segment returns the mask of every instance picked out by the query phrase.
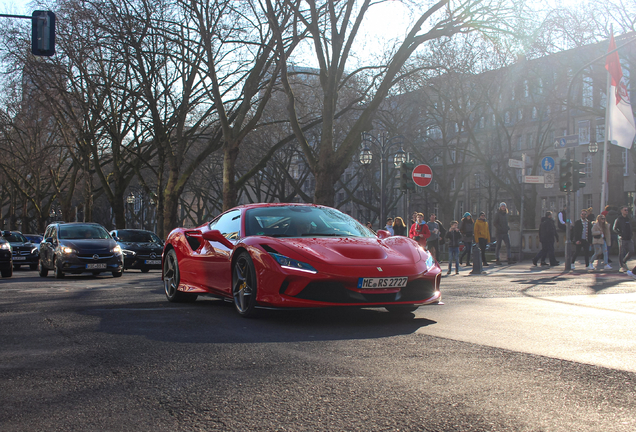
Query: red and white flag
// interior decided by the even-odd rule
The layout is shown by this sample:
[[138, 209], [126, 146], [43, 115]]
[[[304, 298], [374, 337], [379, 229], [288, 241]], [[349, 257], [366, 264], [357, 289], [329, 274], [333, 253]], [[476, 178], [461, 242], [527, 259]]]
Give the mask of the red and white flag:
[[[618, 52], [615, 51], [606, 57], [606, 68], [611, 76], [611, 86], [608, 98], [607, 114], [609, 119], [608, 123], [607, 140], [616, 145], [629, 149], [631, 148], [636, 132], [636, 128], [628, 91], [619, 60]], [[612, 34], [608, 51], [616, 50], [616, 43]]]

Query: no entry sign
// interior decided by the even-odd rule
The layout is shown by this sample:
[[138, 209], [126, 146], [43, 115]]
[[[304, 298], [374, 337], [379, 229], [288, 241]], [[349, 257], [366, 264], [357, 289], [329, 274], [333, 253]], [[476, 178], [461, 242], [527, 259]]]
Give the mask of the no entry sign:
[[426, 187], [431, 183], [432, 179], [432, 171], [429, 165], [424, 164], [420, 164], [413, 169], [412, 178], [416, 185], [422, 187]]

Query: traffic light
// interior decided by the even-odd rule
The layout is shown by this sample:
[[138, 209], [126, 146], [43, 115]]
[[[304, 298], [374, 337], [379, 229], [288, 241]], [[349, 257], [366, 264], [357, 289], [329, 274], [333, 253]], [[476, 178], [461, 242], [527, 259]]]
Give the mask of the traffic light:
[[573, 184], [572, 179], [573, 175], [572, 170], [572, 161], [567, 159], [560, 159], [559, 178], [559, 187], [560, 191], [564, 192], [568, 192], [572, 191], [572, 186]]
[[32, 13], [32, 54], [38, 56], [53, 56], [55, 53], [55, 14], [50, 11], [41, 11], [37, 10]]
[[572, 182], [573, 186], [572, 191], [575, 192], [585, 187], [586, 183], [580, 181], [581, 178], [585, 178], [586, 174], [584, 170], [584, 164], [577, 161], [572, 161]]
[[412, 179], [412, 173], [415, 165], [414, 162], [403, 162], [400, 167], [400, 189], [404, 191], [409, 190], [415, 190], [415, 184]]

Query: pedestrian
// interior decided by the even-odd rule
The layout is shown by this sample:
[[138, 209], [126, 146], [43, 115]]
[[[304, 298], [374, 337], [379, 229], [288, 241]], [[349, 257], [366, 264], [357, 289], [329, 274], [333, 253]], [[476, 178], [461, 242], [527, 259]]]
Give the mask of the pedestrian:
[[594, 223], [595, 223], [596, 219], [596, 217], [593, 212], [593, 207], [591, 207], [587, 209], [587, 218], [589, 222]]
[[[617, 206], [613, 206], [607, 205], [604, 210], [606, 218], [606, 222], [610, 228], [610, 232], [611, 236], [610, 237], [611, 245], [618, 247], [619, 242], [618, 241], [618, 233], [614, 232], [613, 228], [615, 221], [618, 217], [620, 212]], [[608, 255], [608, 262], [612, 263], [611, 259]], [[610, 251], [608, 248], [608, 254]]]
[[585, 265], [587, 269], [593, 270], [593, 268], [589, 262], [589, 247], [592, 237], [591, 231], [592, 225], [587, 219], [587, 209], [582, 209], [580, 215], [580, 219], [576, 220], [573, 225], [573, 240], [576, 246], [576, 250], [572, 259], [572, 264], [571, 269], [575, 270], [575, 261], [580, 251], [583, 254], [585, 259]]
[[509, 234], [508, 211], [507, 206], [505, 202], [501, 202], [498, 210], [493, 219], [493, 224], [495, 229], [497, 245], [496, 243], [495, 254], [496, 264], [501, 266], [500, 255], [500, 250], [503, 242], [506, 244], [507, 252], [507, 258], [508, 264], [514, 263], [512, 258]]
[[447, 232], [442, 222], [438, 219], [435, 220], [439, 227], [439, 236], [438, 247], [436, 251], [436, 255], [438, 262], [441, 262], [441, 257], [440, 257], [443, 247], [444, 246], [446, 237], [445, 236]]
[[372, 223], [369, 221], [366, 222], [366, 227], [374, 234], [378, 234], [373, 230], [372, 226]]
[[456, 269], [455, 274], [459, 274], [459, 249], [460, 243], [462, 239], [462, 235], [459, 230], [457, 221], [451, 221], [449, 229], [445, 236], [448, 240], [448, 246], [449, 260], [447, 276], [451, 274], [453, 260], [455, 263], [455, 267]]
[[563, 233], [563, 244], [566, 244], [566, 235], [567, 225], [569, 222], [567, 218], [567, 207], [564, 205], [562, 210], [558, 213], [557, 223], [557, 227], [559, 231]]
[[424, 215], [421, 213], [417, 213], [416, 220], [409, 230], [409, 237], [417, 242], [425, 249], [427, 245], [427, 239], [431, 236], [430, 231], [427, 225], [424, 221]]
[[473, 242], [474, 234], [474, 222], [470, 213], [466, 212], [463, 216], [459, 226], [459, 229], [462, 234], [462, 238], [464, 249], [459, 259], [460, 264], [462, 264], [463, 258], [466, 255], [466, 266], [470, 266], [471, 251]]
[[596, 222], [592, 227], [592, 241], [594, 248], [594, 253], [590, 260], [590, 266], [594, 267], [594, 262], [600, 254], [603, 254], [605, 264], [603, 269], [612, 269], [608, 262], [608, 247], [606, 241], [607, 240], [611, 242], [611, 238], [609, 226], [606, 222], [606, 217], [601, 214], [596, 217]]
[[[474, 232], [475, 240], [478, 244], [481, 251], [481, 255], [483, 266], [489, 266], [486, 260], [486, 248], [487, 244], [491, 241], [489, 229], [488, 222], [486, 222], [486, 217], [485, 212], [480, 212], [478, 220], [474, 223]], [[474, 262], [475, 257], [473, 257]]]
[[554, 224], [553, 215], [551, 211], [548, 211], [542, 221], [539, 228], [539, 237], [542, 247], [541, 251], [533, 258], [533, 265], [537, 266], [538, 261], [541, 260], [541, 265], [549, 265], [545, 262], [546, 256], [550, 262], [549, 266], [555, 266], [559, 264], [555, 257], [554, 241], [558, 242], [558, 233]]
[[634, 247], [632, 239], [632, 232], [630, 219], [628, 213], [628, 207], [623, 205], [620, 209], [620, 215], [616, 219], [613, 226], [613, 230], [618, 234], [619, 246], [619, 268], [621, 269], [628, 270], [627, 265], [627, 261], [634, 253]]
[[384, 229], [389, 232], [392, 236], [395, 235], [393, 227], [393, 219], [390, 217], [388, 217], [386, 221], [386, 225]]
[[436, 214], [430, 214], [429, 219], [427, 223], [428, 228], [430, 232], [430, 236], [427, 241], [428, 249], [431, 253], [437, 260], [437, 256], [438, 258], [437, 252], [439, 248], [440, 231], [440, 227], [436, 220]]
[[393, 227], [394, 235], [399, 236], [406, 236], [407, 232], [407, 228], [404, 223], [403, 219], [400, 217], [396, 217], [393, 223]]

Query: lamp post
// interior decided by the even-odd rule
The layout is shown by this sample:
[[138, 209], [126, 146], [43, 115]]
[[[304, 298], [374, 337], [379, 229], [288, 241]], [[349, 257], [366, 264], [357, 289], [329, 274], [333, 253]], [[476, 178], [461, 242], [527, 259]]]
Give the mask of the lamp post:
[[396, 145], [400, 144], [400, 148], [396, 153], [393, 158], [394, 165], [397, 167], [406, 161], [406, 154], [402, 148], [403, 136], [400, 135], [388, 138], [388, 134], [382, 133], [378, 138], [367, 132], [362, 132], [362, 141], [365, 145], [360, 154], [360, 163], [365, 166], [369, 166], [373, 158], [373, 153], [366, 143], [368, 143], [379, 150], [380, 156], [380, 210], [379, 214], [380, 222], [380, 226], [385, 221], [384, 204], [385, 206], [384, 191], [384, 168], [385, 160], [388, 160], [388, 155], [391, 148]]

